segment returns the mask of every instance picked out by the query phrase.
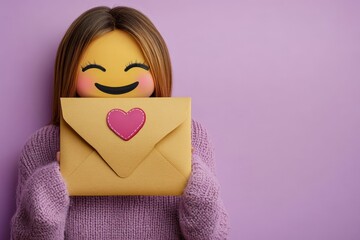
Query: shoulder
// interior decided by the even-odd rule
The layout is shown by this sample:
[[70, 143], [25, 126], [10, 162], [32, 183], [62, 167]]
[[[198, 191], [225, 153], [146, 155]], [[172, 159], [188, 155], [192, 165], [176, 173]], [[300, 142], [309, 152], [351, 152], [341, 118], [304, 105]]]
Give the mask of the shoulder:
[[49, 124], [42, 127], [33, 132], [26, 140], [23, 148], [21, 152], [19, 164], [24, 167], [29, 171], [31, 171], [38, 167], [46, 164], [54, 160], [54, 157], [56, 157], [56, 152], [59, 147], [59, 127], [53, 124]]
[[55, 125], [51, 124], [50, 124], [40, 128], [35, 131], [28, 137], [26, 141], [25, 146], [32, 146], [43, 145], [53, 141], [57, 139], [59, 135], [59, 127]]

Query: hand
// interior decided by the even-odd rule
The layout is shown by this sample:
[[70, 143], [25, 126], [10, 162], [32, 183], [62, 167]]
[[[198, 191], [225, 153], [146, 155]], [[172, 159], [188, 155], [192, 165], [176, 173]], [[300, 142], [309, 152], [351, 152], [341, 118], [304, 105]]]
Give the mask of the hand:
[[60, 162], [60, 151], [58, 151], [56, 157], [59, 164]]
[[192, 168], [191, 173], [186, 186], [183, 193], [187, 199], [190, 196], [191, 199], [198, 199], [199, 202], [206, 201], [215, 201], [218, 197], [219, 187], [219, 183], [214, 174], [210, 169], [208, 165], [197, 155], [193, 153], [192, 162]]

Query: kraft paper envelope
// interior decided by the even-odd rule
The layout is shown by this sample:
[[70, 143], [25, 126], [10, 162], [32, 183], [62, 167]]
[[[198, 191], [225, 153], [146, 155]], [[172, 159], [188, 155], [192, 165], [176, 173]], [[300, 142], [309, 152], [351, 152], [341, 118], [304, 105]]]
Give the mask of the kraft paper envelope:
[[186, 185], [191, 172], [191, 98], [89, 98], [77, 97], [75, 98], [61, 98], [60, 137], [60, 170], [66, 184], [70, 196], [141, 195], [181, 195]]

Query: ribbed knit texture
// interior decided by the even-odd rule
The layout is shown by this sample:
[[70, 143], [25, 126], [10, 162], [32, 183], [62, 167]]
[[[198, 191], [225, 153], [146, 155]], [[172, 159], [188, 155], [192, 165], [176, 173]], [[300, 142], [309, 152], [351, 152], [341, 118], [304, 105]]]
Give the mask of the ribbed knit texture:
[[168, 240], [177, 239], [205, 240], [210, 239], [227, 239], [229, 229], [228, 216], [220, 197], [219, 184], [216, 178], [213, 148], [206, 131], [199, 123], [192, 120], [192, 143], [193, 147], [192, 166], [192, 173], [182, 196], [69, 196], [56, 159], [56, 152], [60, 150], [59, 141], [59, 127], [55, 125], [47, 125], [37, 130], [27, 141], [22, 151], [18, 166], [18, 180], [16, 201], [17, 209], [11, 220], [11, 239], [41, 240], [49, 239], [53, 240], [62, 239], [102, 239], [106, 240], [117, 239], [164, 239]]

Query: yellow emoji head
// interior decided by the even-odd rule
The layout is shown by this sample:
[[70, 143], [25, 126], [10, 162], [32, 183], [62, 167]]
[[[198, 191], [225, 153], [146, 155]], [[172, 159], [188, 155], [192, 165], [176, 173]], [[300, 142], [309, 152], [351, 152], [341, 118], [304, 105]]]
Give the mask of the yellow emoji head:
[[170, 97], [172, 89], [172, 75], [170, 58], [166, 43], [157, 29], [147, 16], [135, 9], [127, 7], [96, 7], [88, 10], [80, 15], [68, 28], [58, 48], [55, 62], [52, 124], [59, 125], [60, 113], [60, 97]]
[[149, 63], [147, 63], [140, 47], [130, 34], [122, 30], [116, 29], [98, 37], [93, 40], [83, 53], [81, 57], [78, 65], [76, 86], [77, 94], [82, 97], [148, 97], [152, 95], [154, 91], [154, 81], [150, 69]]

